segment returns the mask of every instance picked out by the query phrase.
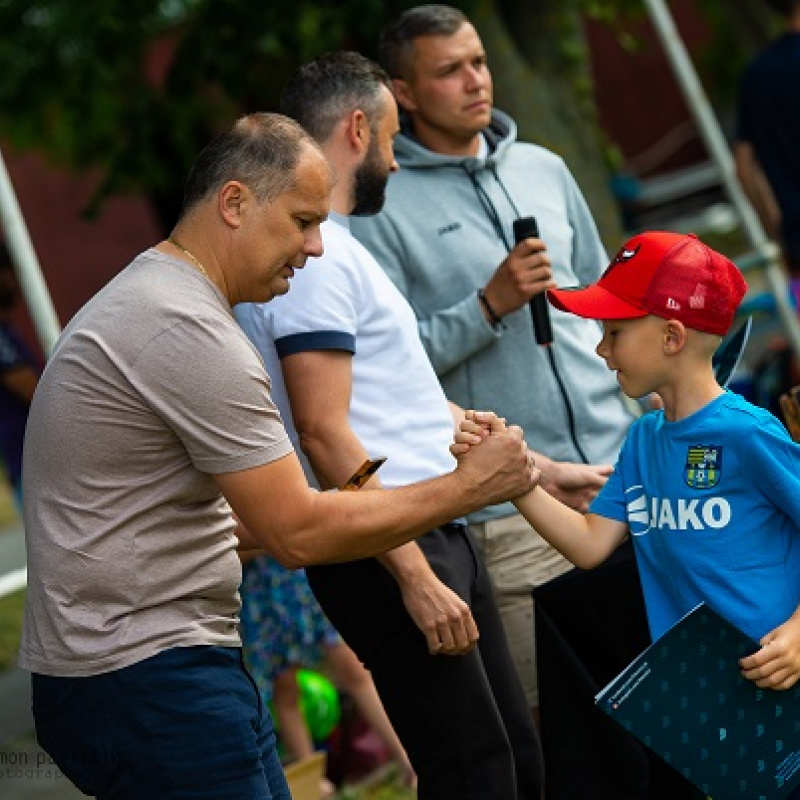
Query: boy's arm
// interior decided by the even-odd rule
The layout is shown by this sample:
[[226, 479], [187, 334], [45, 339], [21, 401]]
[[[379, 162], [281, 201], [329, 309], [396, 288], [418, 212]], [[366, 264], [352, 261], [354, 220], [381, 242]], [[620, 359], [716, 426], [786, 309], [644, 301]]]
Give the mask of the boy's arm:
[[627, 524], [591, 513], [583, 514], [568, 507], [537, 485], [533, 490], [514, 502], [520, 513], [542, 537], [576, 566], [586, 569], [600, 565], [616, 550], [626, 537], [628, 532]]
[[800, 679], [800, 606], [792, 616], [784, 623], [765, 635], [760, 642], [761, 648], [752, 655], [741, 659], [739, 663], [744, 677], [754, 682], [759, 687], [780, 690], [788, 690]]
[[532, 451], [537, 466], [542, 473], [539, 484], [546, 492], [570, 508], [583, 513], [587, 512], [590, 504], [605, 484], [614, 469], [611, 465], [597, 465], [554, 461], [540, 453]]
[[[741, 455], [748, 467], [758, 491], [762, 492], [796, 527], [800, 527], [800, 496], [797, 491], [797, 476], [800, 471], [800, 448], [788, 439], [786, 429], [774, 418], [768, 425], [760, 425], [758, 435], [745, 437]], [[743, 676], [761, 687], [784, 690], [792, 687], [800, 678], [800, 605], [788, 619], [764, 635], [759, 642], [761, 647], [752, 655], [740, 660]], [[789, 392], [792, 401], [797, 402], [797, 388]]]

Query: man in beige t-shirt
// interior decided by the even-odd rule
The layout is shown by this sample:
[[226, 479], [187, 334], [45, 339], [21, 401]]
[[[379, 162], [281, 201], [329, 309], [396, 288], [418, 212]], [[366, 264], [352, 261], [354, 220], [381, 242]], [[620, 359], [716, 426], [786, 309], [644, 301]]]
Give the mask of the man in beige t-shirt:
[[236, 546], [263, 548], [288, 567], [363, 557], [395, 547], [421, 532], [491, 502], [517, 496], [532, 486], [536, 472], [518, 433], [498, 434], [441, 478], [386, 492], [318, 493], [309, 487], [270, 397], [270, 383], [259, 357], [231, 316], [231, 306], [244, 301], [264, 302], [287, 291], [293, 271], [321, 252], [319, 225], [328, 213], [332, 174], [319, 148], [298, 125], [279, 115], [259, 114], [244, 117], [201, 153], [189, 176], [183, 213], [171, 237], [138, 257], [74, 317], [57, 344], [33, 400], [26, 441], [24, 519], [28, 545], [29, 586], [19, 664], [33, 673], [33, 704], [39, 742], [83, 792], [101, 798], [288, 798], [269, 717], [241, 663], [237, 628], [239, 569]]

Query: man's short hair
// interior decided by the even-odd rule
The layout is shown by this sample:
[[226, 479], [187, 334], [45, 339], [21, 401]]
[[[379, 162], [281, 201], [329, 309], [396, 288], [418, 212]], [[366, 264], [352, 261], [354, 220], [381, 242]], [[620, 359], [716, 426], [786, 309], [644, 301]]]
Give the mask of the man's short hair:
[[280, 106], [283, 113], [299, 122], [317, 141], [323, 143], [329, 138], [335, 125], [344, 117], [357, 109], [362, 110], [368, 119], [371, 129], [375, 130], [385, 110], [381, 87], [391, 88], [390, 79], [384, 70], [376, 63], [358, 53], [349, 51], [337, 51], [324, 54], [303, 66], [289, 79], [282, 92]]
[[239, 118], [232, 127], [203, 149], [191, 169], [185, 186], [183, 212], [218, 190], [228, 181], [237, 180], [249, 187], [259, 202], [271, 201], [293, 187], [299, 154], [309, 145], [318, 151], [318, 145], [298, 123], [283, 115], [272, 113], [256, 113]]
[[414, 7], [404, 12], [385, 28], [380, 38], [379, 49], [381, 63], [392, 78], [406, 79], [413, 74], [414, 40], [422, 36], [452, 36], [469, 20], [462, 11], [446, 5], [430, 4]]

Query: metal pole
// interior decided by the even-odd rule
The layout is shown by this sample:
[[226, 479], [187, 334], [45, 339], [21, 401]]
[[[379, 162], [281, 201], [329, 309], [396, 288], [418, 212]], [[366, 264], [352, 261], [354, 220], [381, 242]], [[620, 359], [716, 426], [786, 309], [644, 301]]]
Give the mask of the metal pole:
[[678, 32], [665, 0], [644, 0], [663, 46], [671, 63], [684, 95], [711, 156], [717, 167], [728, 196], [739, 214], [746, 236], [764, 264], [764, 274], [795, 356], [800, 357], [800, 322], [795, 311], [790, 305], [787, 281], [781, 261], [779, 248], [768, 237], [757, 215], [742, 189], [736, 176], [733, 159], [727, 142], [697, 75], [690, 57]]
[[32, 244], [1, 152], [0, 153], [0, 223], [5, 233], [6, 244], [15, 267], [22, 292], [26, 302], [43, 351], [48, 357], [61, 331], [61, 327]]

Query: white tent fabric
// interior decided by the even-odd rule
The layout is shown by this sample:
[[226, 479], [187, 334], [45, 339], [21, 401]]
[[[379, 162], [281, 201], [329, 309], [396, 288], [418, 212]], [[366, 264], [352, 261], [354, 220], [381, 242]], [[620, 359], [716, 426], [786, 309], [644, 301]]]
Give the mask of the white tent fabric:
[[62, 330], [43, 276], [1, 152], [0, 153], [0, 221], [10, 255], [16, 269], [21, 289], [33, 321], [43, 352], [48, 356]]

